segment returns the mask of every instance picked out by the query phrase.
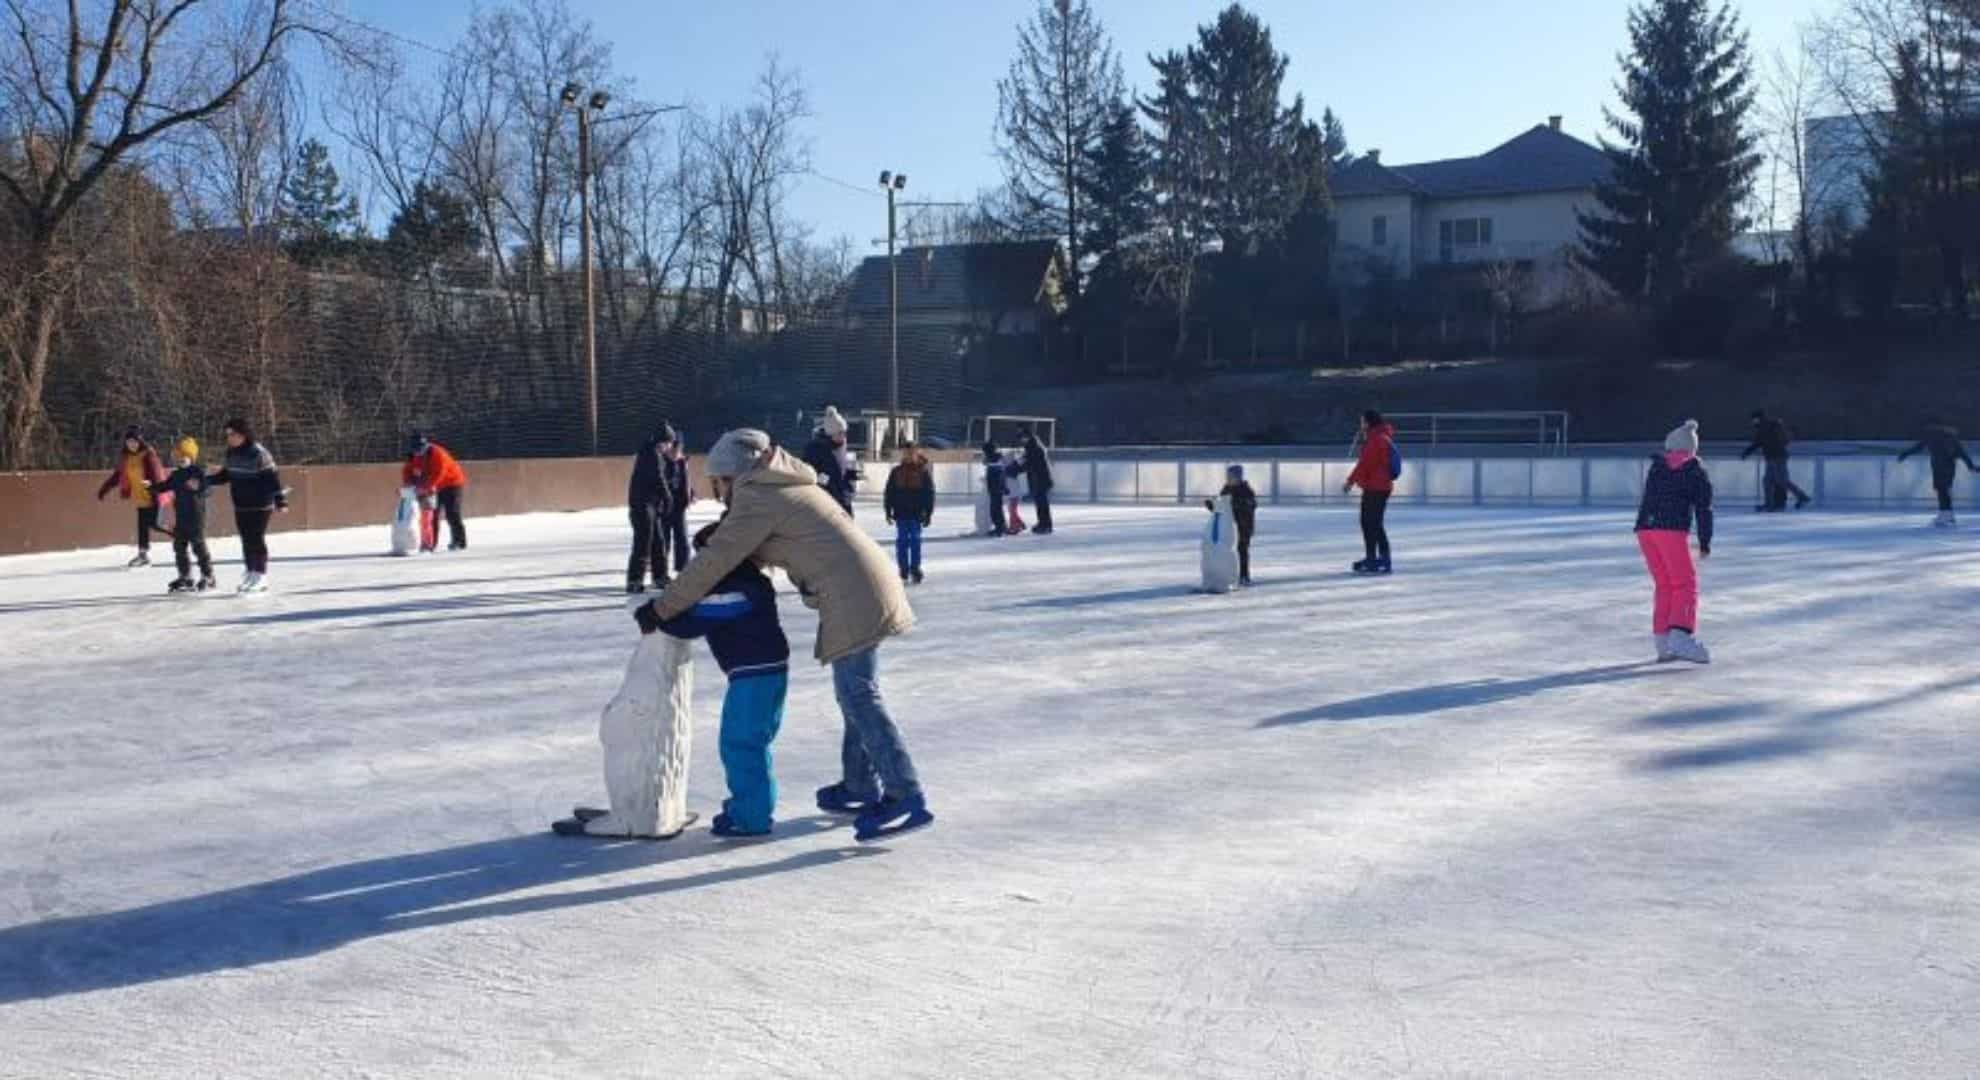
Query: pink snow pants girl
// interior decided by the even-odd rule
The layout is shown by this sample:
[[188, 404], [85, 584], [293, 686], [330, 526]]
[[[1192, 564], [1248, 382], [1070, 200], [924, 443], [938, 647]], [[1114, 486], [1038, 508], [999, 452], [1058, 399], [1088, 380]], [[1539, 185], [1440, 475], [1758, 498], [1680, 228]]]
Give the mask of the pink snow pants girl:
[[1675, 628], [1694, 634], [1697, 628], [1698, 579], [1689, 544], [1689, 533], [1675, 530], [1646, 530], [1635, 533], [1655, 586], [1653, 632], [1660, 636]]

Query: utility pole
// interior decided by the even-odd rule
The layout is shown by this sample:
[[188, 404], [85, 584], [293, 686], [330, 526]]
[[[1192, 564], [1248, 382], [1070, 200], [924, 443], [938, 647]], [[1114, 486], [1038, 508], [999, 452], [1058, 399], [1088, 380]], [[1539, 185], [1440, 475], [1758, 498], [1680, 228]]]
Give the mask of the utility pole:
[[[883, 169], [878, 182], [888, 198], [886, 243], [890, 280], [890, 394], [888, 424], [888, 434], [897, 450], [901, 444], [901, 420], [898, 343], [898, 307], [899, 291], [897, 245], [897, 206], [924, 208], [958, 208], [968, 204], [952, 202], [896, 203], [897, 193], [905, 189], [906, 175]], [[885, 447], [876, 442], [876, 453]]]
[[590, 189], [594, 172], [592, 157], [592, 129], [595, 122], [639, 120], [641, 129], [654, 115], [681, 110], [685, 106], [661, 106], [606, 118], [601, 116], [611, 99], [609, 93], [600, 90], [585, 97], [583, 88], [575, 82], [566, 82], [560, 93], [561, 105], [576, 112], [578, 131], [578, 190], [580, 206], [580, 259], [582, 264], [583, 318], [582, 334], [586, 375], [586, 425], [590, 456], [598, 456], [600, 449], [599, 403], [596, 334], [596, 284], [593, 251], [593, 221], [590, 206]]
[[[887, 251], [890, 279], [890, 388], [888, 434], [897, 449], [900, 445], [900, 415], [898, 337], [898, 282], [896, 194], [905, 188], [906, 176], [883, 169], [878, 179], [887, 196]], [[885, 451], [884, 442], [876, 441], [875, 453]]]
[[581, 104], [582, 88], [572, 81], [563, 87], [561, 98], [564, 105], [576, 111], [578, 131], [578, 181], [580, 208], [580, 258], [582, 265], [583, 305], [583, 347], [585, 356], [587, 423], [589, 454], [595, 458], [600, 450], [595, 307], [595, 278], [592, 249], [592, 220], [589, 195], [591, 172], [591, 115], [604, 109], [609, 102], [609, 95], [603, 91], [595, 92]]

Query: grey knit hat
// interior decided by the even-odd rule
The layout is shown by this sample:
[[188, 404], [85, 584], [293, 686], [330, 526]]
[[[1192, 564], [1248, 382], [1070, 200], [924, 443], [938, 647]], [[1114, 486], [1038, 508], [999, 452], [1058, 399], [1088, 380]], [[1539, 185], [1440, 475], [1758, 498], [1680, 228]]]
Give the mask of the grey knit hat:
[[708, 454], [705, 469], [710, 477], [733, 478], [748, 472], [770, 449], [772, 444], [769, 436], [763, 431], [745, 428], [732, 430], [721, 436]]

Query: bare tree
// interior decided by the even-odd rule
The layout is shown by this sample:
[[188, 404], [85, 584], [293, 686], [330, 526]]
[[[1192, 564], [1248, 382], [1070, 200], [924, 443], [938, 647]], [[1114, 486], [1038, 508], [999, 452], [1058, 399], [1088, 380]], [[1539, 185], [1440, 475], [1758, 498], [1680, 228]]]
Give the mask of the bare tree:
[[1816, 262], [1819, 239], [1817, 219], [1841, 194], [1842, 187], [1859, 179], [1818, 159], [1810, 141], [1811, 124], [1835, 114], [1839, 106], [1824, 79], [1818, 58], [1819, 44], [1813, 31], [1804, 27], [1798, 47], [1791, 53], [1776, 51], [1765, 74], [1758, 114], [1763, 126], [1763, 145], [1770, 160], [1767, 187], [1776, 193], [1765, 221], [1770, 234], [1786, 228], [1794, 259], [1804, 276]]
[[92, 243], [79, 226], [78, 210], [117, 167], [134, 163], [148, 150], [227, 109], [280, 58], [291, 39], [304, 34], [327, 34], [304, 19], [305, 6], [295, 0], [238, 0], [203, 7], [194, 0], [112, 0], [93, 6], [94, 21], [73, 1], [62, 14], [47, 5], [5, 0], [8, 35], [0, 44], [0, 115], [4, 115], [10, 152], [0, 158], [0, 197], [19, 236], [19, 257], [9, 260], [3, 368], [0, 379], [1, 464], [21, 468], [33, 460], [53, 349], [65, 302], [79, 285]]
[[745, 279], [759, 309], [778, 306], [789, 291], [784, 244], [792, 232], [785, 201], [790, 183], [810, 167], [809, 148], [800, 134], [800, 124], [810, 115], [807, 95], [799, 75], [772, 56], [758, 80], [755, 100], [741, 109], [725, 111], [706, 130], [705, 159], [714, 178], [717, 248], [713, 287], [719, 314], [717, 326], [726, 333], [740, 323], [733, 305]]

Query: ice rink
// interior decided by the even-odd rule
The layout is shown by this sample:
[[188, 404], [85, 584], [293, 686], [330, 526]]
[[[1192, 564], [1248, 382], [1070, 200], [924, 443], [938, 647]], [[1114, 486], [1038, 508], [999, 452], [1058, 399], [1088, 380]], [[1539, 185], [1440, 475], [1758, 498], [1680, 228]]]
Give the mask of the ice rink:
[[[1724, 513], [1705, 581], [1703, 635], [1718, 661], [1704, 670], [1647, 664], [1649, 588], [1624, 512], [1396, 510], [1397, 576], [1375, 581], [1345, 573], [1361, 549], [1350, 509], [1262, 508], [1253, 591], [1194, 596], [1201, 509], [1069, 507], [1055, 537], [963, 541], [967, 510], [945, 508], [931, 532], [916, 632], [882, 650], [882, 679], [939, 817], [934, 828], [871, 847], [811, 809], [811, 790], [836, 779], [840, 725], [827, 673], [808, 661], [815, 620], [787, 590], [782, 612], [797, 655], [777, 765], [783, 793], [776, 837], [737, 845], [704, 830], [724, 791], [714, 745], [722, 677], [701, 652], [691, 802], [704, 824], [669, 844], [555, 838], [547, 822], [603, 795], [596, 727], [637, 636], [620, 594], [627, 528], [623, 511], [473, 521], [468, 553], [385, 559], [387, 528], [275, 537], [271, 596], [166, 598], [167, 570], [123, 571], [128, 549], [0, 559], [0, 1077], [1081, 1077], [1973, 1077], [1980, 1068], [1980, 616], [1980, 537], [1925, 529], [1923, 517]], [[236, 543], [219, 544], [225, 588], [240, 578]]]

